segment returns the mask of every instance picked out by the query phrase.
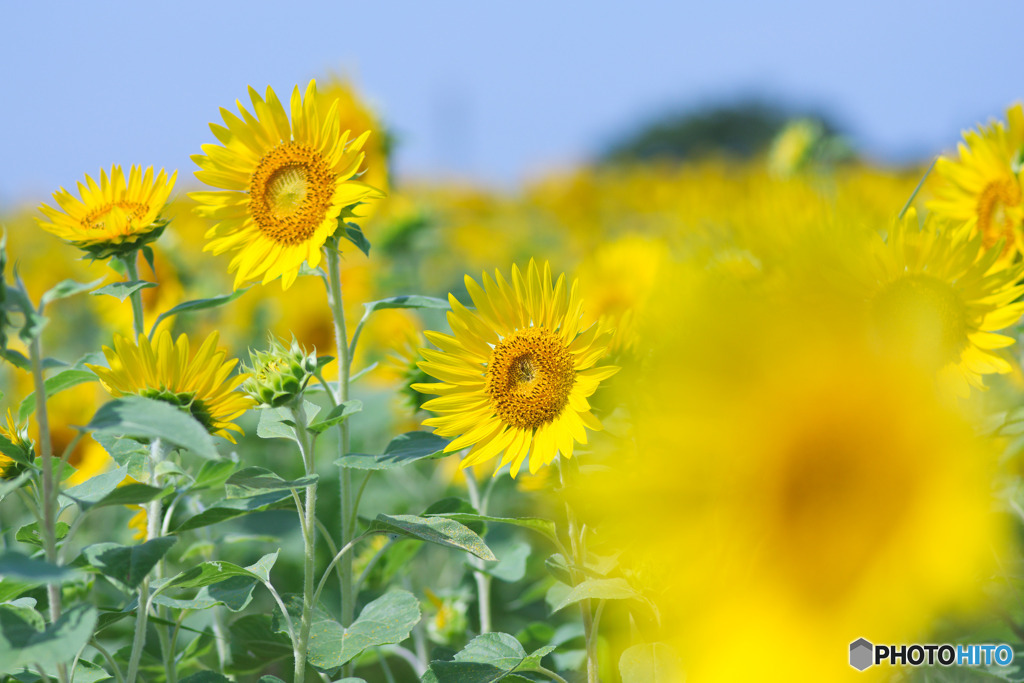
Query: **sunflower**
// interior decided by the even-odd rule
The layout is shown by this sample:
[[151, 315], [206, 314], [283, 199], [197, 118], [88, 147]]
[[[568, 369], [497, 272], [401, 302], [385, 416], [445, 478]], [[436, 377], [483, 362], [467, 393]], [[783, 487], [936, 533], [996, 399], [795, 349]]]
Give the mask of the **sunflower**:
[[218, 332], [212, 332], [194, 354], [190, 353], [188, 337], [182, 333], [174, 343], [169, 333], [164, 330], [157, 338], [155, 344], [142, 334], [137, 344], [117, 334], [114, 339], [114, 348], [102, 347], [110, 368], [89, 364], [89, 368], [98, 375], [103, 386], [114, 396], [137, 395], [164, 401], [185, 409], [212, 433], [234, 442], [231, 431], [242, 432], [232, 421], [254, 405], [253, 400], [235, 389], [247, 379], [246, 375], [229, 376], [238, 360], [225, 361], [226, 351], [217, 348]]
[[941, 383], [958, 396], [967, 396], [971, 386], [984, 390], [983, 374], [1010, 373], [1013, 365], [998, 351], [1013, 344], [1014, 338], [996, 333], [1015, 323], [1024, 311], [1024, 302], [1016, 301], [1024, 291], [1019, 282], [1024, 271], [1024, 264], [996, 267], [1001, 252], [997, 247], [984, 251], [981, 233], [968, 237], [934, 220], [928, 220], [920, 228], [915, 211], [910, 211], [904, 219], [895, 222], [887, 240], [875, 239], [868, 247], [854, 277], [858, 280], [859, 296], [865, 301], [868, 327], [876, 342], [891, 352], [937, 370]]
[[[990, 483], [997, 454], [991, 442], [976, 437], [964, 414], [938, 394], [931, 375], [847, 333], [851, 310], [833, 310], [825, 322], [817, 309], [778, 301], [778, 291], [722, 287], [719, 277], [679, 290], [677, 280], [663, 282], [643, 324], [651, 361], [624, 392], [634, 421], [635, 441], [621, 442], [568, 493], [600, 543], [660, 606], [662, 639], [683, 654], [689, 681], [803, 681], [800, 671], [820, 672], [813, 680], [876, 680], [851, 669], [839, 649], [863, 633], [876, 642], [910, 642], [952, 609], [984, 609], [980, 579], [996, 571], [996, 558], [1012, 542], [1006, 516], [994, 512]], [[797, 644], [783, 653], [777, 642]], [[619, 625], [630, 632], [625, 613]]]
[[447, 316], [454, 335], [429, 331], [424, 334], [439, 350], [423, 349], [420, 368], [441, 383], [413, 384], [414, 391], [440, 396], [425, 403], [422, 407], [439, 415], [422, 422], [443, 437], [457, 437], [444, 449], [448, 453], [472, 446], [461, 467], [468, 467], [505, 453], [499, 468], [511, 462], [511, 474], [514, 478], [529, 455], [530, 473], [553, 461], [557, 453], [570, 459], [576, 442], [587, 444], [586, 427], [597, 431], [603, 427], [591, 411], [587, 398], [593, 394], [601, 381], [613, 375], [619, 368], [595, 365], [606, 353], [607, 336], [595, 324], [581, 332], [582, 305], [576, 280], [568, 291], [564, 274], [553, 285], [549, 263], [541, 270], [532, 259], [525, 273], [513, 265], [511, 284], [497, 271], [494, 279], [484, 273], [482, 287], [467, 275], [464, 281], [477, 311], [471, 311], [449, 294], [452, 310]]
[[[19, 425], [15, 420], [9, 407], [6, 414], [6, 426], [0, 423], [0, 435], [15, 449], [21, 451], [23, 460], [31, 461], [34, 456], [34, 448], [24, 425]], [[25, 470], [25, 466], [17, 460], [4, 453], [0, 452], [0, 479], [13, 479], [19, 475]]]
[[1007, 111], [1007, 124], [995, 121], [974, 131], [964, 131], [964, 141], [958, 145], [959, 159], [940, 157], [936, 163], [935, 170], [939, 181], [935, 189], [935, 198], [928, 203], [928, 208], [940, 216], [964, 222], [971, 233], [982, 234], [982, 247], [989, 248], [1004, 239], [1003, 257], [1009, 259], [1024, 248], [1024, 234], [1022, 230], [1024, 207], [1019, 169], [1020, 155], [1024, 146], [1024, 109], [1017, 103]]
[[163, 168], [153, 179], [153, 168], [149, 167], [143, 172], [140, 166], [131, 166], [127, 182], [120, 166], [113, 165], [109, 178], [105, 170], [101, 170], [99, 184], [86, 174], [86, 186], [78, 183], [80, 200], [63, 188], [52, 194], [60, 209], [42, 203], [39, 209], [50, 222], [37, 218], [40, 227], [64, 239], [98, 259], [125, 254], [157, 238], [168, 222], [158, 218], [176, 181], [176, 171], [168, 178]]
[[280, 276], [285, 290], [294, 282], [303, 263], [317, 267], [325, 241], [338, 229], [339, 218], [352, 217], [354, 205], [384, 196], [381, 191], [354, 179], [364, 159], [363, 147], [369, 135], [369, 130], [349, 141], [349, 131], [340, 132], [336, 99], [323, 117], [319, 110], [315, 81], [310, 81], [303, 98], [297, 85], [292, 94], [290, 120], [272, 88], [267, 88], [265, 101], [253, 88], [249, 89], [254, 115], [238, 103], [242, 119], [225, 109], [221, 110], [226, 126], [211, 124], [212, 132], [222, 144], [203, 145], [204, 154], [191, 157], [201, 169], [194, 174], [199, 180], [220, 190], [189, 193], [200, 205], [196, 210], [201, 216], [218, 221], [206, 234], [209, 241], [205, 249], [215, 254], [236, 250], [228, 271], [235, 273], [235, 288], [248, 281], [262, 280], [263, 285]]

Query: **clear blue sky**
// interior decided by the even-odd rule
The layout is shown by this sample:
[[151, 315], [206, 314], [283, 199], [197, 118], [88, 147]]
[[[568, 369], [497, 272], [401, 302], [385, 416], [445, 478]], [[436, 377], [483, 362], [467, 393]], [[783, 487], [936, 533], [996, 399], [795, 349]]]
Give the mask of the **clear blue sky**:
[[399, 174], [440, 177], [449, 172], [504, 185], [589, 158], [619, 133], [673, 106], [685, 107], [750, 92], [829, 110], [863, 150], [888, 160], [928, 154], [953, 145], [961, 129], [998, 114], [1024, 94], [1020, 54], [1024, 4], [1016, 0], [902, 2], [898, 0], [741, 2], [735, 0], [655, 2], [313, 2], [9, 2], [0, 5], [0, 130], [0, 203], [44, 200], [52, 190], [115, 163], [175, 167], [186, 182], [194, 168], [188, 156], [213, 139], [206, 125], [252, 86], [284, 89], [332, 71], [351, 74], [401, 139], [395, 163]]

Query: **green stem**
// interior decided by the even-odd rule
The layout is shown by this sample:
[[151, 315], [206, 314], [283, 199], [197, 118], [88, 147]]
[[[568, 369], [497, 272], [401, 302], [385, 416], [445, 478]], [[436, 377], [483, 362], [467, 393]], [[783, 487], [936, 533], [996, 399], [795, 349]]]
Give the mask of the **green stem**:
[[[136, 683], [142, 652], [145, 643], [148, 624], [148, 613], [151, 605], [150, 584], [149, 577], [142, 579], [139, 590], [136, 625], [127, 675], [127, 683]], [[146, 542], [158, 537], [161, 530], [162, 500], [158, 497], [146, 505], [147, 519]], [[150, 456], [147, 460], [147, 485], [157, 485], [156, 466], [162, 458], [162, 448], [160, 439], [154, 439], [150, 448]], [[165, 668], [168, 672], [169, 680], [174, 680], [175, 676], [173, 664], [165, 648], [169, 647], [164, 641], [164, 629], [158, 629], [165, 661]]]
[[[303, 683], [305, 677], [307, 656], [312, 616], [316, 600], [314, 593], [314, 582], [316, 531], [316, 511], [317, 484], [313, 483], [306, 487], [305, 501], [301, 523], [305, 553], [304, 562], [303, 595], [302, 615], [295, 647], [294, 683]], [[315, 469], [313, 446], [309, 433], [306, 428], [307, 418], [300, 397], [290, 406], [295, 425], [295, 433], [307, 476], [313, 476]]]
[[565, 679], [553, 671], [549, 670], [542, 666], [539, 666], [534, 670], [544, 675], [559, 683], [568, 683]]
[[[141, 290], [137, 289], [130, 294], [130, 298], [133, 312], [133, 328], [136, 341], [138, 343], [138, 337], [144, 335], [144, 316]], [[137, 249], [121, 259], [125, 267], [129, 281], [136, 281], [139, 279], [137, 267], [138, 251]]]
[[[339, 377], [335, 400], [337, 406], [349, 399], [349, 380], [351, 364], [344, 313], [340, 272], [340, 258], [336, 242], [330, 240], [325, 250], [328, 269], [328, 292], [334, 327]], [[356, 512], [353, 505], [351, 474], [349, 468], [341, 467], [340, 472], [340, 500], [341, 546], [346, 547], [354, 537]], [[355, 609], [353, 589], [353, 557], [347, 553], [341, 560], [341, 624], [348, 627], [354, 620]], [[344, 420], [340, 426], [339, 457], [347, 455], [349, 447], [349, 420]]]
[[89, 643], [105, 660], [113, 673], [115, 677], [116, 683], [124, 683], [123, 675], [118, 665], [109, 652], [94, 638]]
[[[471, 555], [470, 562], [474, 569], [473, 574], [477, 586], [480, 628], [480, 634], [490, 633], [492, 629], [491, 618], [491, 576], [484, 572], [484, 561]], [[486, 515], [486, 501], [482, 499], [477, 481], [471, 466], [464, 470], [470, 501], [479, 514]]]
[[[53, 462], [53, 452], [48, 417], [46, 389], [42, 372], [42, 355], [40, 338], [37, 334], [29, 345], [30, 358], [36, 402], [36, 417], [39, 428], [39, 442], [42, 462], [43, 476], [42, 496], [43, 538], [47, 561], [57, 564], [56, 531], [57, 501]], [[61, 589], [57, 583], [47, 584], [48, 608], [51, 623], [56, 623], [61, 613]], [[66, 665], [58, 665], [58, 679], [63, 683], [67, 683], [68, 679]]]
[[[598, 683], [598, 667], [596, 647], [597, 643], [597, 636], [594, 626], [590, 599], [580, 601], [580, 606], [585, 638], [587, 661], [587, 683]], [[572, 558], [570, 566], [570, 574], [574, 586], [579, 585], [584, 579], [578, 568], [585, 566], [585, 554], [582, 550], [583, 538], [574, 512], [566, 499], [565, 507]], [[559, 474], [563, 491], [567, 489], [567, 467], [560, 455], [558, 459]]]

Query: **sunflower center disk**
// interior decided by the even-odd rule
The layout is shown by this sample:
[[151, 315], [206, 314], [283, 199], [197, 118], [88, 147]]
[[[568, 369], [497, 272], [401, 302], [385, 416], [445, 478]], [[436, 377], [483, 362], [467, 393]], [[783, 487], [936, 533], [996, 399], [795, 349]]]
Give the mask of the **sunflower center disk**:
[[335, 189], [335, 178], [322, 155], [311, 146], [290, 142], [280, 144], [262, 157], [251, 177], [249, 190], [252, 215], [257, 225], [266, 236], [278, 243], [288, 245], [300, 244], [310, 239], [326, 217]]
[[985, 248], [990, 248], [1003, 238], [1007, 239], [1006, 248], [1012, 248], [1014, 222], [1011, 209], [1019, 207], [1022, 201], [1022, 193], [1020, 185], [1012, 177], [989, 183], [979, 196], [977, 208], [978, 228]]
[[120, 201], [102, 205], [87, 214], [81, 221], [82, 227], [87, 230], [106, 230], [108, 221], [115, 225], [120, 221], [123, 225], [130, 225], [148, 212], [149, 208], [146, 204], [126, 201]]
[[494, 347], [486, 376], [486, 390], [496, 414], [505, 423], [521, 429], [535, 429], [557, 418], [567, 403], [575, 380], [573, 357], [560, 338], [548, 330], [539, 328], [527, 328], [510, 334]]
[[968, 326], [966, 309], [959, 295], [950, 285], [927, 275], [911, 275], [892, 282], [876, 296], [871, 309], [872, 323], [886, 347], [937, 367], [950, 362], [956, 362], [967, 343]]

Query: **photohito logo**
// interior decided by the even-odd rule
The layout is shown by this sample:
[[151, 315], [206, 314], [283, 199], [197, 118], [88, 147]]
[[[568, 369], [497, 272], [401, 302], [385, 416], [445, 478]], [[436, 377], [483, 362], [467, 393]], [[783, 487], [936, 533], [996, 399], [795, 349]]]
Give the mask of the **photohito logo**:
[[874, 645], [864, 638], [858, 638], [849, 645], [849, 664], [860, 672], [872, 666], [887, 663], [893, 666], [902, 665], [919, 666], [923, 665], [960, 666], [1009, 666], [1014, 660], [1014, 650], [1007, 644], [979, 644], [961, 645], [939, 644], [885, 645]]

